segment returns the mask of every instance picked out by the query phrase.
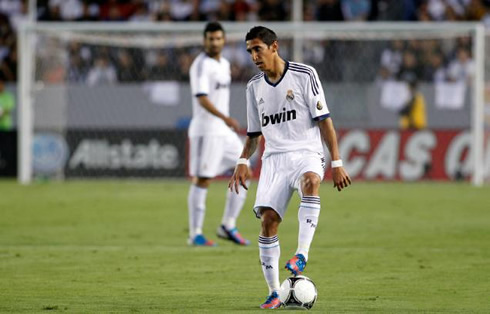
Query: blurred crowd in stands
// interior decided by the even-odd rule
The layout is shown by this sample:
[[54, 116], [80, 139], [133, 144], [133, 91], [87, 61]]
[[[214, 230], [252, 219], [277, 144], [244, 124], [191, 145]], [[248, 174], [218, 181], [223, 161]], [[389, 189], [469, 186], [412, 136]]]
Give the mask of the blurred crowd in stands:
[[[365, 60], [358, 59], [356, 51], [359, 47], [359, 42], [338, 41], [312, 42], [305, 51], [304, 62], [317, 66], [323, 79], [328, 81], [349, 80], [355, 81], [401, 79], [409, 73], [424, 81], [451, 81], [466, 80], [472, 73], [472, 62], [471, 42], [469, 38], [462, 38], [449, 47], [436, 40], [384, 41], [367, 49], [366, 54], [371, 56], [372, 69], [366, 69]], [[153, 21], [292, 21], [292, 1], [267, 0], [66, 0], [37, 0], [37, 21], [128, 21], [132, 22]], [[145, 49], [97, 47], [72, 41], [68, 48], [69, 53], [65, 64], [46, 62], [37, 69], [40, 78], [49, 82], [69, 81], [74, 82], [85, 82], [92, 85], [104, 83], [149, 81], [156, 80], [187, 80], [189, 67], [196, 54], [200, 52], [200, 46], [183, 49], [166, 49], [145, 51]], [[304, 0], [303, 20], [308, 21], [481, 21], [490, 28], [490, 0]], [[27, 20], [28, 0], [0, 0], [0, 80], [17, 81], [17, 50], [16, 29], [23, 20]], [[246, 81], [256, 70], [249, 62], [242, 46], [237, 44], [228, 46], [224, 54], [232, 59], [232, 73], [234, 81]]]

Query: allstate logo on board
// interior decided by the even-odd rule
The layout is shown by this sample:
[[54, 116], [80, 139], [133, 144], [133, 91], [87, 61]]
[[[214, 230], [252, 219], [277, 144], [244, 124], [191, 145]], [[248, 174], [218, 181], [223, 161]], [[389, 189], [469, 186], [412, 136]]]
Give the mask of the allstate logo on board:
[[53, 133], [39, 133], [34, 136], [33, 143], [33, 168], [35, 173], [50, 174], [63, 169], [67, 160], [68, 154], [68, 148], [65, 139], [60, 135]]

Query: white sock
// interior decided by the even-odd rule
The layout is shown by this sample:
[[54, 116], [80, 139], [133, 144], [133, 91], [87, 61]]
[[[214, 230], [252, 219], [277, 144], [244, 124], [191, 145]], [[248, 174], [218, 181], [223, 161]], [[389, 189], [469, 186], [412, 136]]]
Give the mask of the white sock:
[[299, 227], [298, 242], [298, 246], [297, 250], [295, 254], [303, 254], [306, 260], [308, 260], [308, 254], [311, 243], [313, 239], [316, 228], [318, 223], [318, 219], [320, 212], [320, 196], [303, 196], [301, 200], [300, 206], [298, 212]]
[[202, 229], [206, 208], [205, 202], [206, 204], [207, 188], [201, 188], [193, 184], [192, 184], [189, 191], [188, 198], [189, 225], [189, 233], [191, 240], [198, 234], [202, 234]]
[[[228, 189], [227, 193], [226, 200], [225, 208], [222, 220], [222, 224], [229, 230], [235, 228], [237, 219], [245, 202], [247, 194], [247, 189], [246, 191], [241, 185], [239, 188], [239, 194], [234, 193]], [[249, 181], [246, 182], [248, 187]]]
[[259, 236], [259, 243], [258, 241], [260, 259], [264, 276], [269, 288], [269, 295], [274, 291], [279, 291], [280, 287], [279, 276], [279, 266], [280, 248], [279, 241], [277, 235], [272, 237], [267, 237]]

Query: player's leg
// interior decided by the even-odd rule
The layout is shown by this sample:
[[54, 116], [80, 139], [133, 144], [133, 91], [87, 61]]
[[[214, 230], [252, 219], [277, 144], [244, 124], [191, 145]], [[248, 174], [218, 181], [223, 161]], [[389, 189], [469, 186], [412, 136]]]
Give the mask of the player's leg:
[[189, 190], [188, 199], [189, 221], [189, 244], [200, 246], [215, 246], [215, 243], [204, 236], [202, 231], [206, 209], [206, 203], [207, 193], [211, 180], [210, 178], [198, 177], [193, 177], [193, 183]]
[[285, 268], [289, 270], [294, 275], [300, 275], [305, 269], [308, 258], [309, 251], [316, 229], [320, 212], [320, 203], [319, 190], [324, 171], [324, 167], [323, 158], [314, 155], [302, 159], [299, 169], [300, 173], [298, 190], [301, 197], [301, 200], [298, 212], [299, 229], [298, 238], [298, 246], [295, 255], [286, 264]]
[[294, 190], [289, 181], [289, 176], [288, 169], [284, 163], [284, 156], [281, 154], [269, 156], [263, 160], [262, 167], [257, 189], [257, 195], [254, 207], [257, 217], [261, 219], [261, 232], [259, 236], [259, 254], [263, 273], [269, 289], [269, 295], [265, 303], [260, 306], [263, 308], [278, 308], [281, 304], [278, 298], [278, 292], [280, 287], [279, 276], [279, 268], [280, 246], [278, 236], [278, 227], [286, 210], [293, 191]]
[[262, 207], [257, 210], [259, 211], [261, 216], [261, 231], [258, 242], [259, 248], [259, 253], [263, 274], [269, 288], [269, 295], [265, 302], [261, 306], [261, 308], [276, 308], [281, 305], [278, 294], [280, 288], [279, 273], [279, 268], [280, 246], [278, 236], [278, 229], [281, 219], [277, 212], [271, 208]]
[[[222, 238], [233, 242], [240, 245], [248, 245], [250, 242], [241, 235], [236, 226], [236, 221], [244, 205], [247, 195], [247, 190], [240, 186], [238, 195], [236, 192], [227, 189], [225, 206], [221, 223], [217, 230], [217, 235]], [[236, 133], [232, 132], [226, 139], [225, 145], [225, 149], [221, 166], [222, 167], [221, 172], [234, 168], [243, 148], [242, 142]], [[247, 187], [249, 182], [247, 180]]]
[[194, 178], [188, 194], [189, 228], [189, 244], [200, 246], [215, 246], [214, 242], [207, 239], [203, 234], [203, 226], [206, 209], [206, 201], [208, 188], [210, 184], [211, 179], [215, 177], [218, 167], [217, 159], [221, 159], [221, 155], [223, 150], [218, 147], [221, 147], [219, 138], [203, 137], [190, 138], [190, 174]]

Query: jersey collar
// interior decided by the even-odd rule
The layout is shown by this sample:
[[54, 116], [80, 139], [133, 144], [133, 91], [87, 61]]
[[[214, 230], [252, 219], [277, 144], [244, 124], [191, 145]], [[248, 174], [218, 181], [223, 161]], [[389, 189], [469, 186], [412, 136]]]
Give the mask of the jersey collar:
[[270, 82], [266, 74], [264, 72], [264, 78], [267, 83], [272, 86], [275, 87], [280, 83], [286, 74], [287, 71], [289, 67], [289, 62], [287, 61], [285, 61], [285, 67], [282, 75], [279, 80], [275, 83]]

